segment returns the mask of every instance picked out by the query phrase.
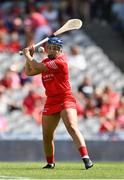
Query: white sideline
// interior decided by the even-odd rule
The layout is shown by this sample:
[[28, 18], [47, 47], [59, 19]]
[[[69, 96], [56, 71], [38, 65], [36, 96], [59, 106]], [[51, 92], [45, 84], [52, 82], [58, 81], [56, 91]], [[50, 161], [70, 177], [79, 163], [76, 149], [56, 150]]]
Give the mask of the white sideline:
[[5, 179], [14, 180], [18, 179], [17, 180], [19, 179], [24, 180], [28, 180], [33, 178], [21, 177], [16, 176], [18, 177], [14, 176], [0, 176], [0, 179]]

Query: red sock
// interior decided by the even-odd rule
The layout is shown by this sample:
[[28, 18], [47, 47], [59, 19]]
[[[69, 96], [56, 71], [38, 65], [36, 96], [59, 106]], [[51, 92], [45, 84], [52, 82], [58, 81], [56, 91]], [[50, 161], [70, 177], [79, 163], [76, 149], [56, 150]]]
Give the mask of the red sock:
[[88, 152], [86, 146], [82, 146], [77, 150], [79, 150], [81, 157], [88, 156]]
[[48, 164], [50, 164], [54, 163], [54, 156], [53, 155], [51, 156], [47, 156], [46, 159]]

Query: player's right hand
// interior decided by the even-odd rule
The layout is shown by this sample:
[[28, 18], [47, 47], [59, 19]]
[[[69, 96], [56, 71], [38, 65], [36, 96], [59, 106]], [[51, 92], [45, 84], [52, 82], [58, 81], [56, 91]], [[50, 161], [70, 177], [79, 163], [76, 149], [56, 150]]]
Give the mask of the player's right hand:
[[35, 48], [33, 46], [33, 45], [29, 47], [29, 51], [31, 56], [33, 56], [34, 52], [35, 52]]

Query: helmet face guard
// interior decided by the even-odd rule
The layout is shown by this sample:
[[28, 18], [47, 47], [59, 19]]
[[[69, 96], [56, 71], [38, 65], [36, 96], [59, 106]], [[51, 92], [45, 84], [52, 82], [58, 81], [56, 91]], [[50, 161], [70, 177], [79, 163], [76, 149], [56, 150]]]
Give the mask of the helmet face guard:
[[63, 42], [60, 38], [56, 37], [51, 37], [48, 39], [47, 46], [47, 50], [49, 59], [54, 59], [63, 51], [61, 50], [63, 46]]
[[63, 42], [60, 38], [56, 37], [50, 37], [48, 40], [48, 44], [52, 44], [60, 47], [61, 49], [63, 46]]

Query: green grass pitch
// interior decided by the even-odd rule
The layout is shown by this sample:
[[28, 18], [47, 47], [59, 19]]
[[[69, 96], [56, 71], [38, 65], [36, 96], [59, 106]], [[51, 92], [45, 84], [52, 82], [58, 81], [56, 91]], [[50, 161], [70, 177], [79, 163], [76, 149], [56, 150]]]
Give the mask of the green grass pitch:
[[22, 162], [0, 162], [0, 179], [25, 179], [124, 179], [124, 162], [117, 163], [115, 162], [109, 162], [101, 163], [95, 162], [93, 168], [86, 170], [85, 169], [82, 162], [57, 162], [56, 164], [56, 168], [54, 169], [42, 169], [41, 167], [46, 164], [42, 163]]

